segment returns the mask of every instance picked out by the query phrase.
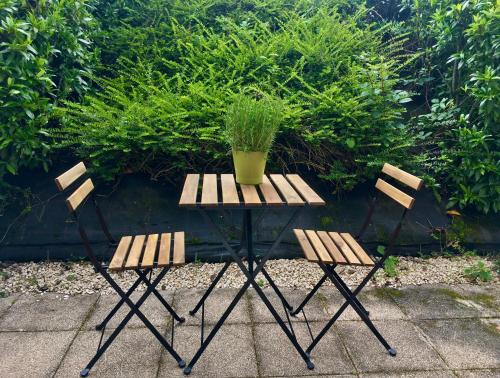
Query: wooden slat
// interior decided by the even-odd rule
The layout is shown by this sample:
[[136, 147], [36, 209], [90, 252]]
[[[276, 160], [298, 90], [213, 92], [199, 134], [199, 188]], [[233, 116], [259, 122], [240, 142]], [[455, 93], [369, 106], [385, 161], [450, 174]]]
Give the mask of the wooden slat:
[[269, 179], [266, 175], [264, 175], [262, 184], [258, 185], [263, 195], [266, 202], [268, 206], [274, 206], [283, 205], [284, 203], [276, 190]]
[[313, 262], [317, 262], [320, 260], [319, 259], [314, 251], [314, 250], [307, 237], [302, 229], [294, 229], [293, 231], [302, 249], [307, 260]]
[[261, 201], [256, 188], [254, 185], [250, 185], [240, 184], [241, 192], [242, 192], [245, 204], [246, 205], [260, 206], [261, 205]]
[[306, 202], [312, 206], [318, 206], [325, 205], [325, 201], [297, 174], [287, 174], [286, 177], [292, 185], [306, 201]]
[[341, 236], [347, 243], [354, 252], [360, 261], [365, 265], [374, 265], [373, 261], [370, 257], [363, 249], [355, 239], [348, 233], [340, 233]]
[[198, 174], [187, 174], [184, 185], [179, 203], [179, 206], [192, 206], [196, 205], [197, 195], [198, 191], [198, 187], [200, 175]]
[[237, 205], [240, 203], [235, 182], [233, 174], [222, 174], [221, 177], [222, 199], [224, 205]]
[[148, 236], [144, 253], [141, 264], [141, 268], [150, 268], [154, 266], [155, 256], [157, 248], [159, 234], [152, 234]]
[[352, 264], [361, 265], [360, 261], [355, 254], [350, 248], [347, 244], [337, 232], [330, 232], [329, 235], [341, 251], [348, 263]]
[[420, 190], [423, 185], [423, 180], [413, 175], [394, 166], [388, 163], [385, 163], [382, 169], [382, 172], [390, 176], [415, 190]]
[[376, 188], [403, 206], [408, 209], [412, 209], [415, 199], [410, 196], [388, 183], [382, 179], [378, 179], [375, 186]]
[[329, 254], [327, 250], [314, 230], [305, 230], [306, 234], [309, 240], [313, 246], [315, 250], [316, 253], [321, 261], [325, 263], [333, 263], [332, 257]]
[[218, 202], [217, 183], [217, 174], [204, 174], [203, 177], [202, 195], [201, 200], [201, 204], [204, 206], [217, 206]]
[[113, 271], [117, 270], [121, 270], [124, 262], [127, 256], [127, 253], [132, 240], [132, 236], [123, 236], [120, 241], [111, 261], [108, 267], [109, 270]]
[[299, 206], [304, 204], [304, 202], [299, 195], [282, 174], [271, 174], [270, 177], [286, 201], [290, 206]]
[[158, 256], [157, 266], [160, 267], [164, 267], [169, 265], [170, 261], [171, 238], [171, 233], [162, 233], [161, 235], [160, 242], [160, 246]]
[[89, 177], [78, 189], [75, 190], [72, 195], [67, 198], [66, 202], [68, 207], [71, 211], [75, 211], [78, 207], [92, 191], [94, 189], [94, 185]]
[[134, 237], [134, 238], [125, 266], [126, 269], [134, 269], [138, 267], [145, 239], [145, 235], [138, 235]]
[[346, 260], [338, 248], [335, 244], [330, 237], [327, 232], [323, 231], [318, 231], [317, 233], [319, 237], [327, 249], [329, 253], [337, 264], [344, 264], [348, 262]]
[[185, 237], [184, 232], [175, 232], [174, 235], [173, 259], [173, 264], [174, 266], [181, 265], [185, 263]]
[[74, 182], [86, 172], [86, 168], [83, 162], [80, 162], [67, 171], [56, 178], [55, 181], [57, 186], [60, 191], [64, 190]]

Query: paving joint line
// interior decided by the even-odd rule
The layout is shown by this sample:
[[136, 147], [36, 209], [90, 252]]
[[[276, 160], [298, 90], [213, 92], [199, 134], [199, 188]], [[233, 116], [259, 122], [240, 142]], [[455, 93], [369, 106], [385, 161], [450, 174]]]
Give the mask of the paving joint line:
[[63, 362], [68, 354], [71, 348], [79, 334], [96, 309], [98, 301], [101, 296], [101, 292], [99, 294], [94, 302], [90, 307], [87, 313], [80, 326], [76, 331], [74, 336], [66, 349], [66, 350], [63, 355], [53, 373], [52, 377], [54, 378], [61, 367]]
[[257, 368], [257, 376], [262, 378], [261, 363], [257, 352], [256, 333], [256, 327], [258, 323], [255, 323], [253, 311], [252, 296], [247, 290], [245, 294], [245, 299], [247, 303], [247, 309], [249, 316], [252, 341], [253, 349], [255, 357]]

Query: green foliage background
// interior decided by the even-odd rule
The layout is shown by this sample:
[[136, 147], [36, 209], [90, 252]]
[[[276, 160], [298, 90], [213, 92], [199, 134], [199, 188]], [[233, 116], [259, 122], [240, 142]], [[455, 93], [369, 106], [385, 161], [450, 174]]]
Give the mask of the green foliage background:
[[[498, 130], [500, 118], [500, 80], [499, 69], [500, 8], [497, 0], [240, 0], [85, 0], [39, 2], [36, 10], [24, 0], [0, 0], [0, 83], [23, 77], [26, 92], [37, 94], [22, 101], [0, 86], [2, 113], [7, 96], [11, 96], [9, 112], [2, 114], [0, 181], [6, 172], [17, 173], [19, 167], [48, 163], [53, 154], [77, 156], [86, 160], [103, 178], [112, 179], [124, 172], [145, 171], [153, 178], [174, 179], [188, 171], [231, 170], [231, 161], [222, 131], [228, 100], [241, 91], [259, 90], [281, 97], [285, 101], [284, 121], [273, 148], [270, 169], [309, 170], [333, 184], [334, 190], [348, 190], [377, 174], [385, 160], [424, 176], [439, 198], [443, 196], [449, 206], [497, 212], [500, 207], [500, 163]], [[14, 32], [7, 25], [11, 16], [21, 29], [35, 27], [22, 24], [34, 16], [42, 18], [58, 17], [58, 24], [28, 32], [46, 47], [22, 50], [35, 62], [45, 59], [43, 72], [16, 48], [27, 44], [23, 31]], [[5, 44], [21, 64], [6, 60]], [[16, 152], [29, 146], [25, 155]]]

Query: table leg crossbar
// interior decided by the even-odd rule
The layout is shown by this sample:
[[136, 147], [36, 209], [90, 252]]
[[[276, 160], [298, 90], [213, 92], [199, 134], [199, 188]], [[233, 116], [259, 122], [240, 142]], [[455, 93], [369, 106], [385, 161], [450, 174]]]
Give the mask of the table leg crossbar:
[[[191, 370], [203, 353], [234, 308], [240, 300], [245, 292], [251, 285], [264, 303], [293, 345], [305, 362], [309, 369], [313, 369], [314, 365], [306, 353], [299, 344], [294, 334], [287, 326], [283, 320], [276, 311], [260, 287], [255, 281], [255, 277], [264, 269], [264, 265], [270, 257], [281, 241], [285, 233], [300, 213], [301, 208], [297, 208], [272, 245], [259, 261], [257, 266], [253, 270], [253, 254], [252, 229], [251, 210], [245, 210], [244, 219], [244, 232], [248, 257], [248, 269], [238, 255], [238, 251], [232, 248], [223, 233], [204, 209], [200, 208], [199, 211], [214, 231], [219, 237], [224, 247], [229, 253], [247, 279], [246, 281], [219, 320], [208, 335], [202, 342], [200, 347], [184, 370], [184, 374], [190, 374]], [[208, 296], [217, 283], [212, 284], [197, 305], [190, 313], [194, 313], [200, 306]], [[219, 281], [227, 268], [227, 262], [223, 269], [216, 278]], [[276, 292], [277, 286], [271, 285]], [[285, 307], [285, 301], [283, 301]]]

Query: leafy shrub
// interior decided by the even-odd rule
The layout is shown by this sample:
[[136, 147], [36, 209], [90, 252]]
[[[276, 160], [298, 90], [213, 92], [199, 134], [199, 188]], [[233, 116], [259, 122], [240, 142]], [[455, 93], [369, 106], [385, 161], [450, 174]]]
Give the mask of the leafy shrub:
[[485, 213], [500, 211], [500, 141], [493, 136], [498, 135], [500, 122], [500, 29], [498, 0], [445, 0], [441, 1], [427, 0], [416, 1], [402, 0], [403, 9], [409, 14], [408, 19], [402, 26], [403, 30], [409, 32], [415, 42], [412, 47], [421, 54], [413, 70], [419, 73], [413, 81], [431, 112], [416, 118], [420, 128], [414, 132], [420, 136], [422, 150], [430, 156], [427, 167], [431, 176], [437, 177], [436, 185], [441, 184], [449, 199], [448, 206], [473, 207]]
[[[403, 38], [383, 41], [383, 32], [374, 30], [362, 22], [366, 12], [362, 7], [350, 14], [344, 14], [341, 6], [332, 7], [311, 1], [301, 1], [281, 9], [273, 8], [277, 14], [261, 20], [251, 11], [214, 17], [203, 15], [203, 23], [174, 7], [167, 7], [170, 17], [160, 12], [162, 36], [137, 52], [137, 57], [132, 60], [122, 57], [117, 59], [118, 68], [107, 79], [99, 81], [102, 87], [97, 94], [87, 96], [83, 104], [70, 103], [60, 112], [64, 126], [60, 135], [62, 147], [72, 146], [80, 157], [90, 157], [102, 173], [109, 175], [113, 168], [131, 167], [149, 172], [155, 177], [174, 174], [177, 169], [203, 169], [228, 166], [229, 161], [222, 129], [228, 101], [244, 87], [256, 87], [265, 92], [278, 94], [288, 105], [283, 116], [286, 120], [278, 135], [271, 161], [282, 168], [300, 166], [311, 169], [344, 188], [350, 188], [378, 172], [382, 163], [388, 160], [403, 166], [411, 161], [406, 152], [413, 142], [402, 120], [403, 104], [410, 101], [409, 94], [396, 88], [400, 79], [398, 73], [410, 59], [402, 53]], [[153, 38], [140, 18], [133, 20], [138, 22], [139, 34]], [[248, 1], [246, 6], [263, 12], [258, 2]], [[217, 4], [232, 7], [233, 2], [218, 0]], [[197, 7], [203, 8], [204, 1], [197, 0]]]
[[261, 95], [262, 98], [257, 99], [244, 94], [238, 94], [234, 98], [226, 113], [225, 122], [226, 126], [225, 135], [229, 145], [231, 146], [233, 150], [249, 152], [254, 151], [268, 152], [271, 147], [283, 115], [283, 104], [281, 100], [273, 98], [268, 95]]
[[84, 0], [48, 1], [33, 2], [16, 0], [0, 0], [0, 105], [1, 109], [0, 116], [0, 187], [6, 173], [16, 174], [21, 167], [31, 167], [41, 164], [47, 169], [49, 146], [43, 129], [47, 124], [54, 105], [61, 99], [78, 96], [87, 90], [88, 84], [82, 73], [89, 71], [92, 55], [89, 49], [88, 29], [92, 24], [92, 19]]

